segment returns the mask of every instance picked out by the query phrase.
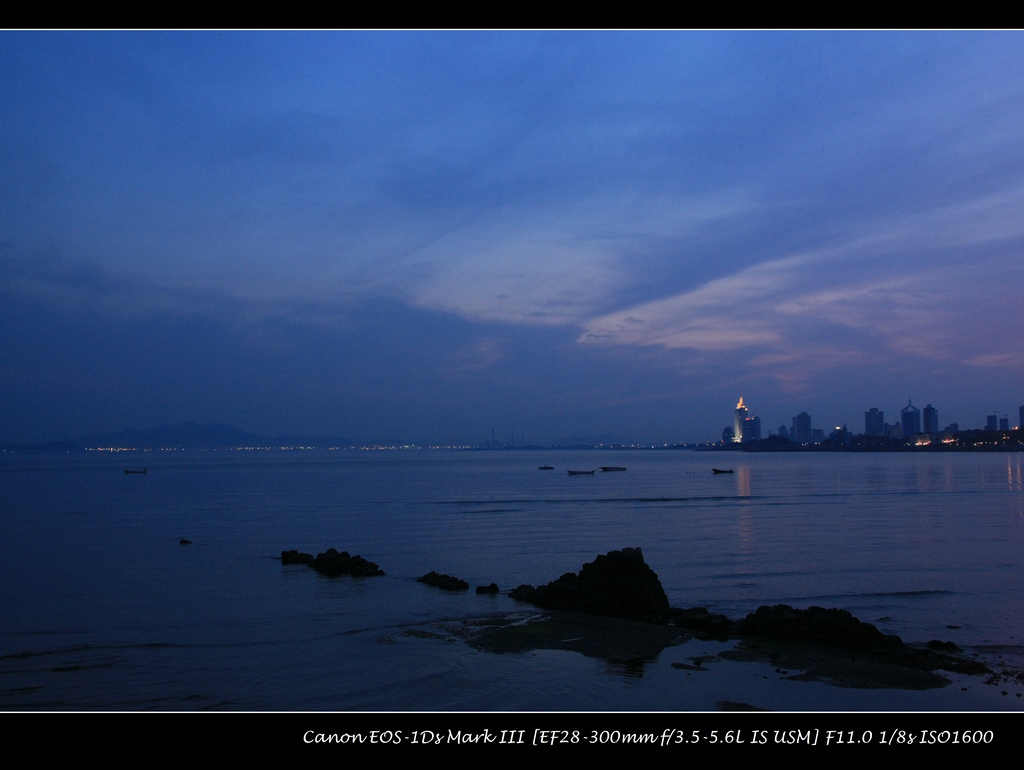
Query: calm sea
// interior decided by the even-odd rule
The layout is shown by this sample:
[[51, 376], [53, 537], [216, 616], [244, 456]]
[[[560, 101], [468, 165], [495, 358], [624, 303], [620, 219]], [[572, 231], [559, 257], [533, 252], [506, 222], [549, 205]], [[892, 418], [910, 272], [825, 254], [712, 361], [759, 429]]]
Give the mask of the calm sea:
[[[506, 596], [519, 583], [545, 583], [609, 550], [639, 545], [675, 607], [704, 606], [737, 618], [764, 604], [841, 607], [910, 643], [949, 639], [989, 661], [1024, 666], [1024, 457], [1020, 454], [729, 454], [680, 451], [411, 451], [169, 452], [68, 455], [8, 455], [0, 460], [0, 586], [0, 707], [8, 709], [223, 710], [711, 710], [723, 698], [779, 709], [1022, 709], [1024, 700], [968, 677], [936, 692], [858, 691], [783, 679], [764, 665], [722, 661], [691, 677], [670, 664], [726, 645], [694, 641], [665, 651], [640, 670], [559, 650], [504, 656], [473, 650], [445, 631], [468, 617], [529, 610]], [[332, 546], [375, 561], [388, 573], [381, 579], [326, 578], [303, 566], [283, 566], [276, 558], [284, 548], [316, 553]], [[457, 575], [474, 585], [497, 582], [502, 595], [447, 594], [414, 581], [429, 570]], [[626, 465], [628, 472], [569, 477], [565, 470]], [[711, 466], [734, 468], [732, 475], [712, 475]], [[144, 467], [149, 473], [126, 475], [123, 469]]]

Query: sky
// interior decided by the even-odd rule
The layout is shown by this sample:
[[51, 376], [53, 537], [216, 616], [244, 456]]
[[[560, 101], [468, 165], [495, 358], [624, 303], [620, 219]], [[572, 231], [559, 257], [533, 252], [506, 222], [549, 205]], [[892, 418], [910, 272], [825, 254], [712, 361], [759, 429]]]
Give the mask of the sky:
[[937, 407], [940, 423], [979, 428], [994, 410], [1016, 424], [1024, 386], [1024, 33], [1000, 32], [29, 32], [0, 32], [0, 442], [38, 443], [94, 433], [183, 422], [223, 422], [257, 433], [347, 436], [356, 441], [479, 444], [489, 439], [546, 444], [568, 437], [613, 434], [629, 442], [697, 442], [720, 439], [739, 396], [772, 432], [805, 410], [825, 432], [840, 423], [862, 433], [864, 411], [877, 406], [892, 423], [908, 400]]

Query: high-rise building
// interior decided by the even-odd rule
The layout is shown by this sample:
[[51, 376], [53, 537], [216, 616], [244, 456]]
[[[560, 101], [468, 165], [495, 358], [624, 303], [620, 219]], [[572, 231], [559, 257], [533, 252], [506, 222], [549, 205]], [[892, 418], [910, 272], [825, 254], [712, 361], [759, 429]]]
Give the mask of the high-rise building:
[[791, 436], [793, 441], [800, 444], [807, 444], [811, 443], [812, 430], [811, 425], [811, 418], [809, 414], [804, 411], [793, 417]]
[[923, 411], [923, 431], [926, 433], [939, 433], [939, 423], [937, 410], [930, 404], [927, 404]]
[[1018, 428], [1024, 428], [1024, 405], [1019, 407], [1019, 413]]
[[761, 434], [761, 422], [759, 417], [755, 416], [745, 418], [743, 429], [743, 441], [760, 441], [762, 437]]
[[998, 416], [996, 412], [987, 416], [986, 429], [990, 431], [994, 431], [998, 430]]
[[881, 436], [885, 434], [884, 412], [876, 408], [873, 408], [865, 413], [865, 435], [872, 436]]
[[901, 410], [901, 418], [902, 432], [903, 436], [907, 437], [913, 434], [921, 433], [921, 415], [920, 410], [913, 406], [908, 399], [908, 406]]
[[999, 419], [999, 431], [1009, 431], [1009, 423], [1008, 416], [1003, 416], [1005, 417]]
[[732, 442], [739, 443], [744, 440], [744, 424], [748, 416], [748, 411], [743, 402], [743, 398], [741, 396], [735, 409], [734, 416], [734, 425]]

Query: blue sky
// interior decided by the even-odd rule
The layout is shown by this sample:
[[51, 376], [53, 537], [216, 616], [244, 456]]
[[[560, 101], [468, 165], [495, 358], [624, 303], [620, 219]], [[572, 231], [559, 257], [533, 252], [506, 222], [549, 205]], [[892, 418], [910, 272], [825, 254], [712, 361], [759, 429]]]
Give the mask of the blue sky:
[[611, 432], [636, 441], [701, 441], [719, 437], [739, 396], [773, 429], [807, 410], [817, 426], [863, 428], [863, 411], [879, 406], [891, 422], [908, 399], [937, 406], [941, 424], [981, 425], [992, 410], [1012, 417], [1024, 399], [1024, 314], [1017, 308], [1024, 283], [1024, 37], [1020, 33], [842, 32], [183, 32], [0, 32], [0, 441], [33, 442], [178, 421], [224, 421], [252, 431], [339, 434], [362, 440], [474, 443], [515, 432], [534, 442]]

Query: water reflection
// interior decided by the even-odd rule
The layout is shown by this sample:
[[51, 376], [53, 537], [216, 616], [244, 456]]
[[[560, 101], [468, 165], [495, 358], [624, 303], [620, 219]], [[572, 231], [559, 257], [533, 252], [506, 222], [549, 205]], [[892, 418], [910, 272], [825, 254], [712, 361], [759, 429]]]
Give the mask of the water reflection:
[[737, 472], [737, 494], [741, 497], [751, 497], [751, 468], [748, 466], [741, 466]]

